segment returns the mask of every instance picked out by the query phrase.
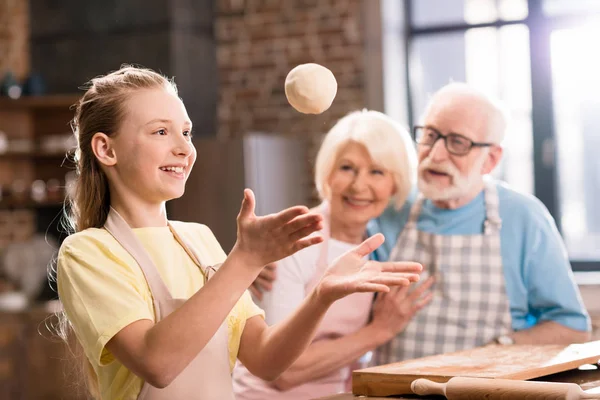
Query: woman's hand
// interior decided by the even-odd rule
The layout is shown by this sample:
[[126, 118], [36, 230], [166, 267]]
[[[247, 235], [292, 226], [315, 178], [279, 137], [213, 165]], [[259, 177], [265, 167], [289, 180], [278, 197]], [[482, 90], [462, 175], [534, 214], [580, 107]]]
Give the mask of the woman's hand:
[[378, 295], [377, 299], [373, 308], [373, 317], [371, 325], [381, 331], [387, 339], [386, 342], [404, 330], [417, 312], [431, 302], [434, 293], [430, 291], [431, 287], [434, 282], [434, 278], [430, 277], [410, 293], [408, 286], [391, 288], [390, 292]]
[[419, 281], [419, 272], [423, 269], [420, 264], [412, 262], [382, 262], [370, 261], [363, 259], [385, 241], [383, 235], [377, 234], [364, 241], [361, 245], [339, 257], [327, 268], [316, 289], [318, 297], [327, 303], [331, 303], [354, 292], [390, 292], [390, 286], [407, 286], [412, 282]]
[[289, 208], [278, 213], [259, 217], [255, 215], [255, 200], [253, 192], [249, 189], [245, 189], [243, 202], [237, 218], [237, 240], [232, 252], [242, 254], [247, 265], [258, 268], [287, 257], [302, 249], [321, 242], [324, 238], [315, 235], [307, 237], [313, 233], [322, 229], [322, 216], [315, 213], [310, 213], [306, 206], [297, 206]]
[[259, 301], [262, 301], [263, 297], [263, 292], [272, 290], [274, 281], [277, 277], [277, 263], [272, 263], [266, 265], [259, 273], [259, 274], [249, 288], [249, 290], [254, 297]]

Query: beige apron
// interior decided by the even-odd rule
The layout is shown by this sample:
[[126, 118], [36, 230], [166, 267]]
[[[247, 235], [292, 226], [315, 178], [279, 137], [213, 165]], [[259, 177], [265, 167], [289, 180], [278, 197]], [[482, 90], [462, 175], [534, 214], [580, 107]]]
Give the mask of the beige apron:
[[[366, 293], [353, 293], [333, 303], [327, 311], [316, 331], [314, 341], [336, 337], [346, 336], [355, 332], [365, 326], [368, 322], [374, 296], [370, 291]], [[365, 365], [359, 360], [354, 363], [341, 368], [327, 376], [318, 379], [310, 383], [314, 388], [314, 393], [322, 395], [339, 393], [350, 388], [351, 380], [351, 373], [353, 369], [359, 369]], [[321, 233], [324, 239], [317, 262], [317, 268], [313, 277], [305, 286], [305, 293], [310, 293], [320, 281], [329, 265], [329, 257], [328, 253], [330, 236], [330, 223], [331, 223], [329, 206], [327, 202], [323, 202], [319, 208], [319, 212], [324, 216], [324, 226]]]
[[[228, 333], [225, 320], [215, 334], [203, 349], [173, 381], [168, 387], [162, 389], [156, 388], [145, 382], [138, 397], [139, 400], [186, 400], [190, 399], [211, 400], [234, 400], [230, 370], [228, 348]], [[179, 299], [173, 298], [150, 257], [126, 222], [115, 210], [111, 208], [104, 227], [125, 249], [138, 263], [148, 283], [153, 299], [156, 322], [160, 321], [184, 303], [188, 299]], [[171, 231], [176, 239], [186, 252], [200, 268], [204, 276], [205, 283], [210, 278], [209, 272], [216, 271], [214, 267], [205, 268], [200, 262], [200, 258], [193, 248], [185, 243], [169, 223]]]

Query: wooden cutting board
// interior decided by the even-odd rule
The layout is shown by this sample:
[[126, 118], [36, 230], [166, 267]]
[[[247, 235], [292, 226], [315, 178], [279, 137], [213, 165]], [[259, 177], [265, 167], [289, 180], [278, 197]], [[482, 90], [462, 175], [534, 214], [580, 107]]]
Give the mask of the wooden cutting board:
[[410, 384], [414, 379], [425, 378], [439, 382], [446, 382], [454, 376], [526, 380], [573, 369], [585, 364], [597, 364], [600, 360], [600, 341], [565, 346], [561, 345], [517, 345], [511, 346], [491, 345], [470, 350], [433, 356], [353, 371], [352, 386], [354, 395], [384, 396], [404, 394], [411, 394]]

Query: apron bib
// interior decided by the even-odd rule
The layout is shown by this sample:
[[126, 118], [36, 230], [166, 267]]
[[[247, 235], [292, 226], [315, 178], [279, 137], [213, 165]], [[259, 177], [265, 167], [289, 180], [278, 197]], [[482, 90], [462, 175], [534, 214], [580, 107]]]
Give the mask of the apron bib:
[[[144, 381], [138, 400], [186, 400], [190, 399], [209, 400], [234, 400], [229, 362], [228, 345], [228, 332], [225, 320], [215, 334], [202, 350], [168, 387], [161, 389], [152, 386]], [[111, 208], [104, 227], [125, 249], [138, 263], [145, 277], [150, 288], [153, 300], [156, 322], [163, 319], [183, 304], [187, 299], [173, 298], [150, 257], [126, 222], [115, 210]], [[175, 238], [201, 270], [204, 276], [205, 283], [217, 269], [213, 267], [205, 267], [200, 263], [200, 259], [192, 246], [187, 245], [169, 223], [169, 227]]]
[[419, 231], [416, 224], [425, 198], [421, 194], [411, 209], [408, 221], [390, 255], [390, 261], [413, 261], [421, 263], [425, 269], [421, 276], [421, 282], [431, 275], [437, 277], [433, 290], [434, 296], [430, 304], [417, 313], [403, 332], [376, 351], [375, 361], [378, 365], [473, 348], [489, 343], [495, 338], [511, 332], [511, 319], [509, 302], [505, 287], [500, 240], [501, 221], [498, 210], [498, 196], [495, 183], [486, 179], [484, 192], [486, 209], [486, 217], [483, 234], [473, 235], [440, 235]]

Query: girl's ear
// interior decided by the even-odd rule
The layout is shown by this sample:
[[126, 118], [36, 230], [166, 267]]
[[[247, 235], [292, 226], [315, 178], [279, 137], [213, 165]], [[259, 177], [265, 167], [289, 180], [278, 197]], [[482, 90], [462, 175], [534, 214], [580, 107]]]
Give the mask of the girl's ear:
[[94, 154], [98, 160], [102, 165], [109, 166], [114, 166], [117, 162], [117, 157], [113, 147], [111, 138], [105, 134], [101, 132], [96, 132], [92, 138], [91, 143], [91, 147]]

